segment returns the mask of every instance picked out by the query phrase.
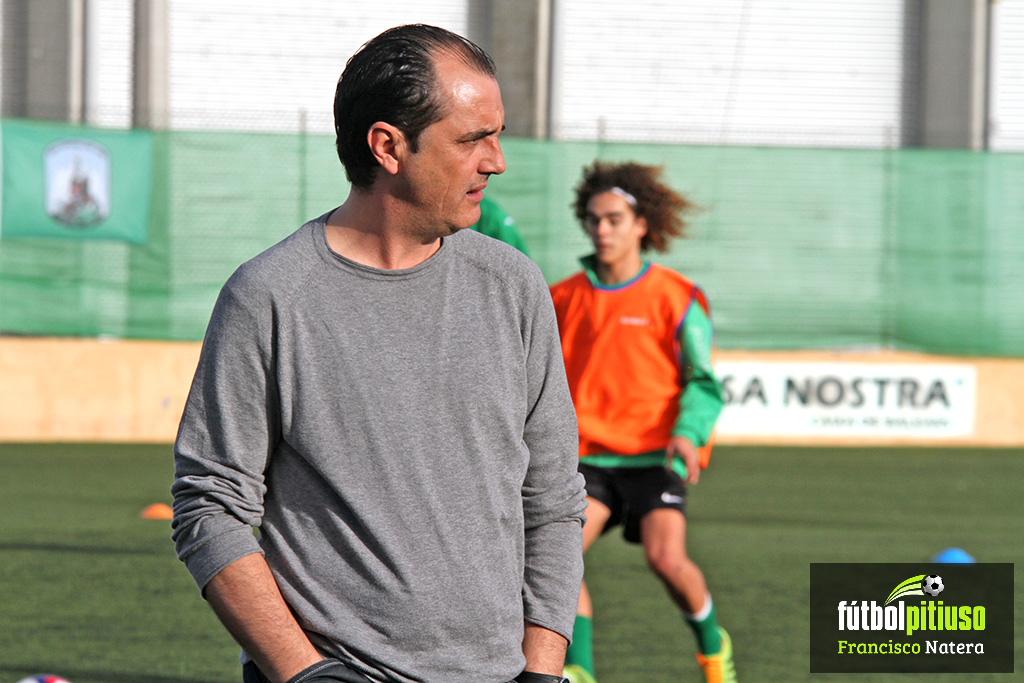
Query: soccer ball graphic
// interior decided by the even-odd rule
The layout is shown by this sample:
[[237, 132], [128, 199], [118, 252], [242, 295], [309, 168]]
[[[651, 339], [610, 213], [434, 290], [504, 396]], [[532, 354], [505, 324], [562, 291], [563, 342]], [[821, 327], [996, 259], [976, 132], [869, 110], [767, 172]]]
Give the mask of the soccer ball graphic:
[[39, 674], [19, 680], [17, 683], [69, 683], [67, 680], [61, 677], [49, 674]]
[[934, 597], [939, 595], [943, 591], [944, 587], [941, 577], [936, 575], [929, 575], [924, 578], [922, 582], [922, 589], [924, 593]]

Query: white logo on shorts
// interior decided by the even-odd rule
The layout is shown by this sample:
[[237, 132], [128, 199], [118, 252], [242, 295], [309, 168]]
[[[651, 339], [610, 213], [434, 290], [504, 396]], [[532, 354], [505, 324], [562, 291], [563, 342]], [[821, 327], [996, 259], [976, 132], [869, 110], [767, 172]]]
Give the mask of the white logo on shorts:
[[684, 503], [684, 499], [680, 496], [665, 492], [661, 494], [661, 499], [664, 503], [672, 505], [680, 505]]

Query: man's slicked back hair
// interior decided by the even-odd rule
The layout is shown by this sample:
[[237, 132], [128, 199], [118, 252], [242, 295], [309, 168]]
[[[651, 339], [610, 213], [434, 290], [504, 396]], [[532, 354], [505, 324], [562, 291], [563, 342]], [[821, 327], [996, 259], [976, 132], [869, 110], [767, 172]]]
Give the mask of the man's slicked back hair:
[[428, 126], [444, 117], [446, 103], [438, 91], [435, 64], [438, 57], [449, 54], [482, 73], [494, 77], [497, 69], [489, 55], [471, 41], [445, 29], [422, 24], [410, 24], [389, 29], [366, 43], [349, 59], [337, 85], [334, 106], [336, 144], [339, 157], [353, 186], [364, 189], [372, 186], [379, 165], [369, 147], [366, 135], [373, 124], [382, 121], [395, 126], [408, 138], [413, 152], [417, 151], [419, 135]]

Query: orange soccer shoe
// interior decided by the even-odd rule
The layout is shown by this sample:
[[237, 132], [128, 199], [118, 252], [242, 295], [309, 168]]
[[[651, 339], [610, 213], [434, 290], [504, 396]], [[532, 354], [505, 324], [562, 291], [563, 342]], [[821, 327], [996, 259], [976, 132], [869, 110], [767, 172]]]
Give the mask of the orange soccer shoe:
[[703, 669], [707, 683], [738, 683], [733, 662], [731, 640], [725, 630], [719, 627], [719, 631], [721, 638], [721, 649], [718, 654], [705, 656], [700, 654], [696, 655], [698, 661]]

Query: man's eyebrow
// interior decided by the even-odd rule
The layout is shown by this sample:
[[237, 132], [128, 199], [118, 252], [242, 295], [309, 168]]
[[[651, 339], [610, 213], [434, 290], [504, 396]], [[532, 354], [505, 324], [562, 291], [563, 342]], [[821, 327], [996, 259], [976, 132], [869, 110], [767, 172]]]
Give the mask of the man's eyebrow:
[[500, 129], [491, 128], [487, 128], [475, 130], [468, 133], [464, 136], [464, 140], [475, 140], [484, 138], [493, 135], [495, 135], [505, 130], [506, 126], [503, 124]]

